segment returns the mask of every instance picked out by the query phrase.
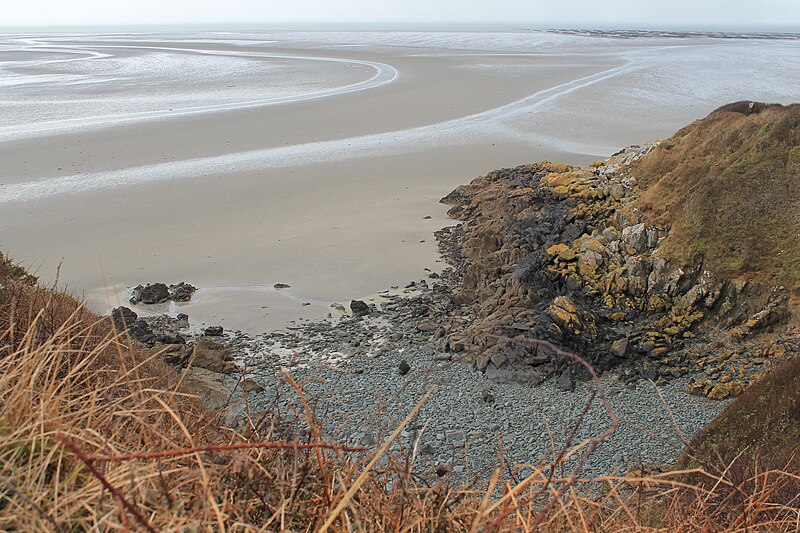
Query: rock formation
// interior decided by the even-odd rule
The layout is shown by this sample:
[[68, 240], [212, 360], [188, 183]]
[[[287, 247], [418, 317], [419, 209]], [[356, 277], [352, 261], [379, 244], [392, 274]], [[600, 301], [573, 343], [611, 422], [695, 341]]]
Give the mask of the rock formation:
[[[770, 333], [785, 332], [792, 316], [788, 289], [770, 283], [776, 280], [710, 270], [707, 263], [720, 264], [698, 253], [689, 260], [663, 252], [662, 246], [672, 227], [648, 215], [638, 204], [642, 191], [636, 171], [650, 158], [663, 158], [663, 149], [655, 143], [622, 150], [607, 161], [580, 168], [548, 162], [495, 171], [453, 191], [441, 201], [453, 206], [448, 213], [462, 223], [439, 232], [440, 246], [462, 275], [456, 302], [472, 306], [478, 319], [467, 329], [450, 335], [444, 340], [449, 351], [465, 351], [478, 367], [488, 372], [500, 369], [535, 370], [541, 380], [556, 372], [576, 372], [542, 347], [519, 340], [526, 338], [544, 339], [581, 355], [600, 370], [622, 366], [623, 375], [660, 381], [700, 370], [707, 378], [695, 381], [694, 390], [717, 399], [739, 394], [750, 383], [760, 377], [764, 366], [781, 360], [796, 344], [793, 335], [777, 336]], [[704, 121], [719, 122], [719, 114], [739, 113], [722, 108]], [[781, 108], [785, 114], [798, 111], [792, 108]], [[791, 234], [799, 233], [796, 220]]]

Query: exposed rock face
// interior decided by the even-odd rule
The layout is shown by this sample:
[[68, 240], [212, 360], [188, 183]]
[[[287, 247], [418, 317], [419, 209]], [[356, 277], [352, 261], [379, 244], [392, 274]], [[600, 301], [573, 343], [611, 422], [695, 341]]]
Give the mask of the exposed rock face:
[[[713, 338], [723, 347], [749, 335], [780, 326], [790, 316], [784, 291], [716, 277], [699, 261], [691, 265], [673, 265], [658, 256], [658, 247], [670, 228], [655, 226], [632, 205], [638, 192], [635, 177], [624, 172], [631, 163], [653, 150], [654, 145], [627, 148], [607, 161], [582, 169], [548, 162], [495, 171], [455, 190], [441, 201], [453, 205], [448, 214], [463, 223], [439, 232], [440, 245], [463, 276], [456, 300], [472, 306], [478, 319], [470, 328], [447, 337], [445, 345], [451, 351], [467, 351], [480, 368], [488, 371], [522, 364], [540, 368], [546, 377], [565, 365], [542, 347], [518, 341], [526, 337], [546, 340], [581, 355], [600, 370], [623, 364], [632, 376], [658, 380], [679, 377], [704, 365], [718, 350], [705, 344]], [[701, 391], [719, 398], [735, 394], [759, 375], [760, 367], [753, 363], [758, 343], [739, 346], [735, 365], [707, 372], [712, 386]], [[572, 377], [562, 374], [565, 389]], [[732, 384], [718, 383], [726, 375]]]

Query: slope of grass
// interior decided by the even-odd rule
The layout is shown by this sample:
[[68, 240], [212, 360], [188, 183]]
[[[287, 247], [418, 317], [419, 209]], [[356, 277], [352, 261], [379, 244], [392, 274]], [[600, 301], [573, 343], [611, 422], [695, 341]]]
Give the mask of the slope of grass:
[[792, 288], [800, 287], [800, 105], [785, 106], [741, 102], [723, 107], [677, 132], [674, 136], [660, 144], [653, 152], [635, 164], [632, 170], [644, 190], [638, 205], [658, 222], [672, 226], [670, 233], [662, 248], [663, 255], [687, 264], [702, 257], [707, 267], [721, 275], [746, 275], [770, 283], [780, 283]]
[[682, 459], [682, 463], [709, 466], [723, 464], [727, 465], [743, 456], [752, 465], [756, 460], [765, 468], [800, 468], [800, 354], [769, 373], [761, 380], [747, 389], [744, 394], [731, 403], [719, 416], [693, 439]]

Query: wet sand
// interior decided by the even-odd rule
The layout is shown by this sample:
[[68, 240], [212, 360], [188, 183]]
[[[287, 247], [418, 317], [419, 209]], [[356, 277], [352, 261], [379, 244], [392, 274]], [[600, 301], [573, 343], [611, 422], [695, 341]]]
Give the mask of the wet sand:
[[[239, 80], [224, 72], [181, 109], [177, 90], [166, 86], [155, 103], [179, 107], [147, 110], [133, 107], [147, 95], [125, 100], [123, 81], [107, 80], [102, 120], [87, 112], [76, 121], [44, 107], [40, 118], [0, 126], [0, 249], [38, 271], [44, 281], [53, 281], [60, 264], [59, 281], [102, 312], [124, 300], [126, 289], [139, 283], [187, 281], [201, 287], [191, 303], [167, 310], [187, 312], [196, 324], [215, 323], [250, 331], [269, 331], [301, 317], [320, 318], [330, 313], [330, 303], [366, 295], [422, 277], [440, 266], [432, 233], [448, 222], [438, 199], [458, 185], [493, 169], [548, 159], [580, 164], [608, 155], [628, 144], [666, 136], [679, 127], [730, 100], [800, 101], [800, 73], [781, 70], [781, 63], [798, 51], [797, 43], [754, 43], [703, 39], [621, 40], [568, 36], [486, 35], [413, 34], [365, 35], [310, 33], [227, 37], [228, 42], [188, 42], [186, 36], [71, 37], [69, 46], [111, 56], [93, 62], [148, 58], [153, 48], [183, 64], [213, 51], [213, 60], [243, 61]], [[258, 94], [259, 72], [248, 74], [258, 60], [272, 62], [282, 84]], [[11, 36], [0, 40], [0, 69], [24, 56]], [[57, 85], [36, 90], [60, 94], [74, 89]], [[297, 65], [303, 55], [315, 58], [305, 71]], [[71, 100], [92, 99], [79, 87]], [[290, 283], [291, 289], [274, 290], [274, 283]], [[301, 75], [306, 88], [288, 84]], [[705, 70], [712, 59], [716, 70], [711, 78]], [[741, 70], [742, 59], [751, 59], [747, 72]]]

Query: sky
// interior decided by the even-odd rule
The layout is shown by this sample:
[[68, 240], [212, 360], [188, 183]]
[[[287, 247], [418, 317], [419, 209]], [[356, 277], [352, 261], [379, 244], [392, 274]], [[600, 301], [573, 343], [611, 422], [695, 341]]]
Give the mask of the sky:
[[800, 27], [800, 0], [440, 0], [128, 0], [2, 0], [0, 26], [101, 25], [200, 24], [300, 25], [395, 24], [489, 25], [504, 24], [533, 27], [708, 28], [729, 27], [742, 29], [774, 26], [785, 28]]

